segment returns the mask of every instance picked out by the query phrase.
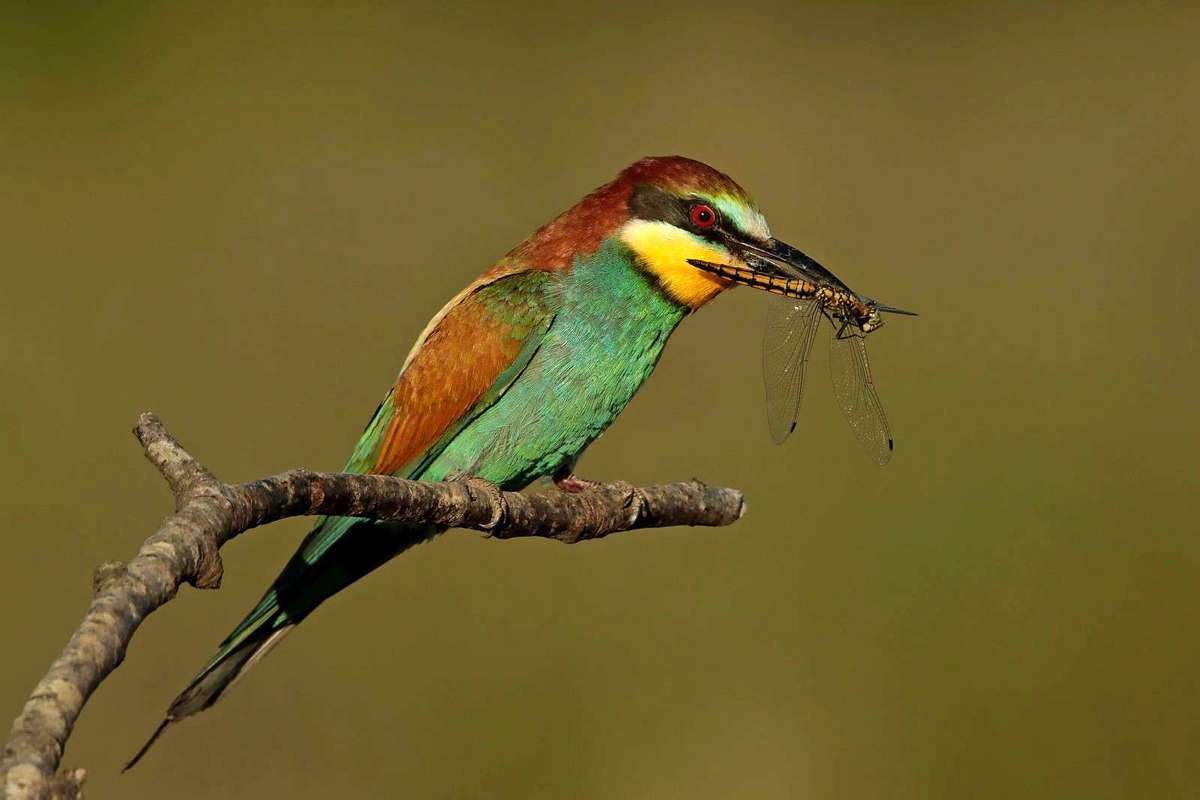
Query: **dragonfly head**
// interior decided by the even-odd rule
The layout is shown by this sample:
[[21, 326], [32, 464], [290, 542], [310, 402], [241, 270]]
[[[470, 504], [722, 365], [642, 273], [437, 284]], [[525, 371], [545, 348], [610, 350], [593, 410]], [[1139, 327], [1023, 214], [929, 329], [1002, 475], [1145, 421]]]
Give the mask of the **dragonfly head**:
[[884, 325], [884, 321], [880, 312], [874, 305], [869, 305], [867, 315], [860, 320], [859, 326], [864, 334], [870, 333], [878, 329]]
[[868, 298], [859, 296], [853, 310], [857, 312], [853, 321], [859, 329], [865, 334], [875, 331], [884, 325], [883, 314], [888, 313], [909, 316], [917, 316], [916, 312], [909, 311], [882, 304]]
[[882, 327], [885, 323], [878, 305], [869, 299], [851, 292], [840, 292], [826, 291], [817, 293], [816, 298], [821, 302], [826, 314], [838, 329], [838, 335], [866, 335]]

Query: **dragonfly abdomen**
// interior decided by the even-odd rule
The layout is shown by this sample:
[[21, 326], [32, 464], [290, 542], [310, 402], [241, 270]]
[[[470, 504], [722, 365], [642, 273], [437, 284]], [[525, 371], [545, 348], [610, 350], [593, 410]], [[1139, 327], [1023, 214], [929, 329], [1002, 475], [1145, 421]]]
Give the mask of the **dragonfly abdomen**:
[[769, 275], [747, 268], [696, 260], [691, 262], [701, 269], [738, 284], [756, 288], [767, 292], [797, 299], [813, 297], [820, 291], [817, 286], [798, 278], [785, 278], [781, 276]]

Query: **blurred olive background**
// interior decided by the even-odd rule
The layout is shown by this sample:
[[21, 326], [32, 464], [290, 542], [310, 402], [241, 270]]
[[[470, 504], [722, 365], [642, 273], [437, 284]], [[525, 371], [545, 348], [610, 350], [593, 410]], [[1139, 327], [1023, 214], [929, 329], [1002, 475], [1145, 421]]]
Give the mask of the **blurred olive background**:
[[453, 532], [410, 553], [330, 602], [213, 710], [171, 731], [136, 771], [117, 775], [170, 700], [267, 584], [309, 524], [295, 519], [228, 546], [224, 589], [182, 596], [143, 625], [124, 664], [87, 706], [64, 762], [89, 768], [91, 797], [747, 798], [1188, 797], [1200, 794], [1200, 748], [1196, 321], [1200, 10], [1180, 4], [735, 4], [692, 2], [648, 6], [508, 4], [6, 4], [0, 24], [0, 207], [3, 277], [0, 311], [4, 636], [0, 708], [11, 719], [84, 611], [95, 564], [131, 555], [169, 509], [169, 496], [128, 432], [138, 412], [152, 408], [222, 478], [242, 481], [295, 466], [339, 468], [425, 322], [453, 293], [529, 232], [643, 154], [686, 153], [728, 172], [754, 192], [778, 235], [810, 252], [863, 292], [922, 313], [871, 338], [875, 370], [898, 443], [893, 463], [879, 470], [859, 449], [833, 402], [820, 345], [798, 434], [777, 449], [766, 433], [758, 363], [765, 296], [733, 291], [682, 325], [653, 379], [580, 467], [590, 477], [650, 482], [696, 477], [745, 489], [750, 511], [736, 527], [631, 534], [574, 547]]

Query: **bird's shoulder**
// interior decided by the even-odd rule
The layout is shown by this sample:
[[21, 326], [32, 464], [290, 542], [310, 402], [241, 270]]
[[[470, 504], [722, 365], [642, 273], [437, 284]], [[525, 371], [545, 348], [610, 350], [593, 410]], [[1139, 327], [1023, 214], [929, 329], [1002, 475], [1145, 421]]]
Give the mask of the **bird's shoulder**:
[[554, 317], [558, 300], [556, 285], [562, 278], [558, 271], [511, 269], [489, 271], [452, 299], [431, 321], [410, 353], [393, 387], [366, 428], [348, 467], [351, 471], [405, 475], [414, 472], [412, 465], [428, 459], [422, 458], [480, 404], [494, 402], [532, 355]]

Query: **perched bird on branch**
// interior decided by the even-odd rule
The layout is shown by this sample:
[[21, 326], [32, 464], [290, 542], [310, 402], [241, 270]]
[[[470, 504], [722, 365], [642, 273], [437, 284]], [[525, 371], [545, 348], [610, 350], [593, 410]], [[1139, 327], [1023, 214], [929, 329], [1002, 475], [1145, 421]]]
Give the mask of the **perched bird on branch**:
[[[764, 269], [764, 255], [816, 280], [820, 266], [772, 237], [766, 221], [747, 193], [728, 176], [702, 163], [682, 157], [641, 159], [530, 236], [463, 290], [434, 316], [408, 355], [396, 381], [374, 413], [345, 467], [346, 472], [383, 474], [434, 481], [460, 476], [478, 476], [506, 490], [518, 490], [547, 475], [564, 491], [581, 491], [588, 484], [573, 475], [577, 458], [615, 419], [653, 370], [670, 335], [683, 318], [735, 284], [729, 277], [692, 265], [718, 263], [747, 274]], [[404, 550], [441, 530], [346, 517], [322, 517], [270, 588], [174, 701], [157, 731], [126, 767], [134, 765], [169, 724], [208, 708], [242, 675], [323, 602]]]

